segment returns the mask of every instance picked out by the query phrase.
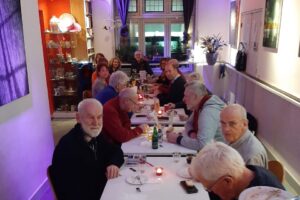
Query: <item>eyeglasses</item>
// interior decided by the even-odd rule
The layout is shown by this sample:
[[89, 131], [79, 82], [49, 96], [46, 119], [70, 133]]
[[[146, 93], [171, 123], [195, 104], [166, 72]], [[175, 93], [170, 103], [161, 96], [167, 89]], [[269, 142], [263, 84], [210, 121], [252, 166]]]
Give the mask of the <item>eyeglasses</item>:
[[204, 189], [208, 192], [212, 192], [212, 189], [226, 177], [229, 175], [225, 175], [223, 176], [222, 176], [216, 180], [213, 184], [208, 187], [207, 187]]

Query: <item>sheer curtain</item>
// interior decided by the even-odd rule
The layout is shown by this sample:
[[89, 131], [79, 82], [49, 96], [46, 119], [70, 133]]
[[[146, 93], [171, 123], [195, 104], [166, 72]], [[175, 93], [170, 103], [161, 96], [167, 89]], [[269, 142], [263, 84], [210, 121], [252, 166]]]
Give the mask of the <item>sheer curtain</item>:
[[129, 33], [128, 26], [126, 24], [127, 17], [129, 4], [130, 0], [116, 0], [116, 3], [118, 10], [119, 15], [122, 23], [122, 27], [121, 28], [120, 33], [122, 37], [127, 37]]

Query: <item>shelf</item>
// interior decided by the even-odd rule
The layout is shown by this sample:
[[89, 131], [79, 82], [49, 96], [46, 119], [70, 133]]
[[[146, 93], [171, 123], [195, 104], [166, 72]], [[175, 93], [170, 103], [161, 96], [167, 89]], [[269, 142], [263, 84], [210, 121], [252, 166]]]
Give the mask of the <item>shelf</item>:
[[46, 31], [43, 33], [51, 35], [58, 35], [71, 34], [76, 34], [80, 32], [56, 32]]
[[76, 112], [74, 111], [55, 111], [52, 116], [54, 118], [75, 118], [76, 116]]

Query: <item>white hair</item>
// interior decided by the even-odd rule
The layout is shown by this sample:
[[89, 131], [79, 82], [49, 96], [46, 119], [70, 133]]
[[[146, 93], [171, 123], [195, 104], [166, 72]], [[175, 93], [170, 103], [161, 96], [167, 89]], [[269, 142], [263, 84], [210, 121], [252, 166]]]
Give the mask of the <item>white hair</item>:
[[115, 71], [117, 72], [113, 72], [110, 77], [109, 81], [109, 85], [116, 89], [117, 85], [120, 84], [124, 85], [125, 84], [129, 81], [129, 76], [128, 78], [127, 74], [122, 71]]
[[193, 81], [186, 83], [185, 88], [185, 89], [190, 91], [198, 96], [203, 96], [207, 94], [208, 93], [206, 88], [204, 84], [199, 81]]
[[137, 96], [137, 92], [136, 88], [132, 87], [134, 88], [126, 88], [120, 91], [119, 96], [121, 99], [128, 98], [136, 97]]
[[238, 104], [230, 104], [226, 106], [222, 111], [222, 112], [224, 111], [228, 111], [237, 113], [241, 118], [247, 120], [247, 112], [246, 110], [242, 105]]
[[85, 99], [80, 102], [79, 101], [78, 108], [78, 112], [79, 114], [83, 114], [84, 113], [87, 106], [90, 105], [94, 105], [96, 110], [97, 107], [97, 109], [101, 109], [102, 111], [102, 105], [97, 99], [91, 98], [87, 98]]
[[234, 177], [241, 177], [245, 168], [245, 162], [241, 156], [236, 150], [222, 142], [213, 142], [215, 143], [208, 144], [202, 149], [192, 161], [190, 169], [192, 176], [196, 178], [200, 176], [204, 178], [205, 180], [210, 181], [216, 181], [221, 177], [227, 175]]
[[193, 72], [187, 75], [189, 82], [194, 81], [199, 81], [199, 82], [203, 83], [203, 78], [201, 74], [197, 72]]

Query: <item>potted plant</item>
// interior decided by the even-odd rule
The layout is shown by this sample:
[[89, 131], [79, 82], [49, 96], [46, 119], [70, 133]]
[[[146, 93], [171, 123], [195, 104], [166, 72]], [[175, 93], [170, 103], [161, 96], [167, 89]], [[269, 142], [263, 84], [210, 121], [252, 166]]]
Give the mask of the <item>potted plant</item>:
[[200, 39], [201, 41], [201, 48], [204, 48], [204, 51], [206, 55], [206, 59], [208, 64], [210, 65], [214, 65], [216, 63], [218, 55], [218, 53], [217, 51], [222, 49], [222, 47], [227, 45], [222, 39], [222, 38], [219, 34], [217, 35], [201, 37]]

